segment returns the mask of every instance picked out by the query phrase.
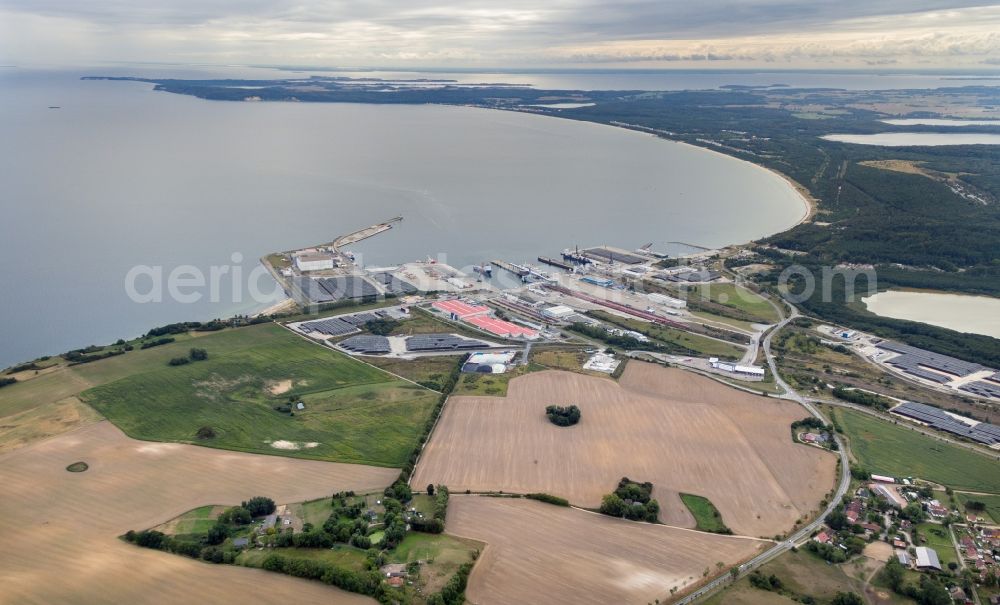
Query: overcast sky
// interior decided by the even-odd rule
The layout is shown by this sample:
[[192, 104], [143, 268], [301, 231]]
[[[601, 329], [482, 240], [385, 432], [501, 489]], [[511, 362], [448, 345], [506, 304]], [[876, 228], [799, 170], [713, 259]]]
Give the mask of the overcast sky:
[[535, 67], [862, 68], [866, 67], [1000, 69], [1000, 3], [929, 0], [507, 0], [503, 1], [385, 0], [350, 2], [311, 0], [0, 0], [0, 65], [75, 64], [111, 61], [406, 67]]

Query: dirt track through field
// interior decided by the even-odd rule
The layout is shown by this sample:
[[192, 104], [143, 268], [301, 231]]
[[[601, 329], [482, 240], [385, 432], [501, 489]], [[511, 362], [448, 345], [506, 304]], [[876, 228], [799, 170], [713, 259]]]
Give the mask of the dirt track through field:
[[[181, 603], [318, 603], [352, 605], [375, 601], [314, 582], [253, 569], [202, 563], [179, 556], [132, 546], [116, 538], [128, 530], [150, 528], [195, 507], [208, 504], [236, 504], [253, 495], [268, 495], [280, 503], [312, 499], [347, 489], [359, 491], [379, 490], [393, 481], [398, 470], [248, 454], [192, 446], [131, 440], [106, 421], [0, 456], [0, 604]], [[66, 472], [67, 464], [83, 460], [91, 467], [83, 473]]]
[[[835, 458], [832, 454], [791, 441], [790, 422], [807, 416], [807, 412], [792, 402], [751, 395], [695, 374], [632, 361], [618, 384], [611, 380], [558, 371], [537, 372], [512, 380], [506, 397], [452, 397], [415, 472], [413, 485], [446, 484], [454, 491], [544, 492], [563, 497], [580, 506], [595, 508], [622, 476], [654, 483], [663, 523], [694, 528], [694, 521], [676, 494], [686, 492], [708, 497], [719, 509], [726, 524], [737, 534], [766, 538], [786, 531], [801, 517], [819, 509], [819, 502], [834, 484]], [[548, 422], [543, 412], [548, 404], [578, 404], [583, 418], [575, 427], [559, 428]]]
[[728, 567], [757, 553], [768, 542], [736, 537], [726, 537], [657, 525], [635, 523], [578, 510], [519, 499], [454, 495], [449, 504], [447, 532], [484, 541], [488, 544], [472, 572], [466, 596], [473, 605], [496, 605], [538, 603], [565, 605], [621, 603], [646, 604], [658, 599], [666, 601], [673, 586], [682, 591], [702, 580], [706, 568], [713, 575]]

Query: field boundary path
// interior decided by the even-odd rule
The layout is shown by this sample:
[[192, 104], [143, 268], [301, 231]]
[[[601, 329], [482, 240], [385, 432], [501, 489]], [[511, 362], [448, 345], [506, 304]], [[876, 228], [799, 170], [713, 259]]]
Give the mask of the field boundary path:
[[[849, 460], [846, 446], [839, 436], [834, 433], [834, 440], [837, 445], [840, 462], [840, 481], [825, 510], [814, 520], [771, 548], [735, 568], [738, 572], [717, 577], [692, 593], [676, 601], [676, 605], [688, 605], [715, 592], [787, 551], [806, 538], [823, 524], [828, 515], [835, 509], [847, 491], [850, 484]], [[777, 365], [771, 350], [771, 340], [776, 333], [799, 316], [798, 310], [790, 304], [791, 312], [787, 317], [778, 309], [782, 319], [767, 332], [762, 342], [768, 365], [778, 387], [784, 390], [784, 394], [776, 396], [794, 401], [800, 404], [814, 417], [827, 422], [817, 409], [783, 380], [777, 370]]]

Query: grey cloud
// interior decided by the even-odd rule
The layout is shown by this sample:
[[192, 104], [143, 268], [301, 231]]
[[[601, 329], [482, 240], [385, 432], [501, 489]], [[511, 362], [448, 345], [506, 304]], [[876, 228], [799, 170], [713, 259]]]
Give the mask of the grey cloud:
[[507, 22], [511, 33], [544, 34], [555, 37], [568, 36], [578, 40], [710, 37], [792, 32], [847, 19], [992, 5], [996, 1], [928, 0], [919, 3], [903, 0], [843, 0], [836, 2], [806, 0], [700, 0], [623, 0], [615, 2], [592, 0], [556, 0], [549, 2], [510, 0], [502, 3], [480, 0], [447, 2], [440, 0], [377, 0], [358, 2], [303, 0], [0, 0], [0, 9], [26, 13], [83, 20], [105, 25], [182, 25], [195, 26], [218, 21], [252, 22], [259, 20], [318, 26], [360, 22], [407, 30], [430, 28], [459, 28], [479, 19], [476, 12], [505, 10], [538, 12], [542, 20], [528, 23]]

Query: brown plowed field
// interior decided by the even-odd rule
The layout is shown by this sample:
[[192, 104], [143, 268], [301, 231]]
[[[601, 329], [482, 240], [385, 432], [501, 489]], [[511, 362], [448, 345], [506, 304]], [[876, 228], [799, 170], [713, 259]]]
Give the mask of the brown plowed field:
[[[835, 455], [791, 441], [790, 423], [808, 415], [804, 409], [791, 402], [748, 394], [695, 374], [632, 361], [620, 381], [549, 370], [511, 380], [506, 397], [451, 397], [417, 468], [412, 485], [447, 484], [453, 492], [498, 490], [523, 493], [540, 491], [567, 498], [574, 504], [597, 508], [603, 495], [613, 490], [621, 476], [654, 483], [654, 495], [662, 505], [661, 520], [668, 524], [693, 528], [693, 520], [678, 498], [679, 491], [708, 497], [721, 512], [725, 523], [737, 534], [769, 537], [788, 530], [800, 517], [818, 509], [819, 500], [834, 486]], [[543, 411], [547, 404], [578, 404], [583, 418], [577, 426], [562, 429], [548, 422]]]
[[448, 532], [488, 542], [472, 573], [466, 593], [469, 603], [477, 605], [544, 603], [548, 605], [628, 603], [643, 604], [670, 598], [670, 589], [676, 587], [680, 593], [703, 579], [705, 569], [714, 575], [732, 565], [755, 554], [770, 543], [741, 537], [727, 537], [658, 525], [643, 524], [616, 519], [593, 513], [526, 500], [457, 495], [450, 500], [447, 520]]
[[[280, 503], [313, 499], [341, 490], [379, 490], [393, 481], [398, 471], [390, 469], [238, 453], [188, 445], [135, 441], [105, 421], [0, 456], [0, 604], [180, 603], [316, 603], [353, 605], [375, 601], [321, 584], [254, 569], [201, 563], [183, 557], [133, 546], [118, 539], [126, 530], [150, 528], [195, 507], [208, 504], [236, 504], [252, 495], [268, 495]], [[83, 460], [91, 467], [83, 473], [66, 472], [66, 465]]]

